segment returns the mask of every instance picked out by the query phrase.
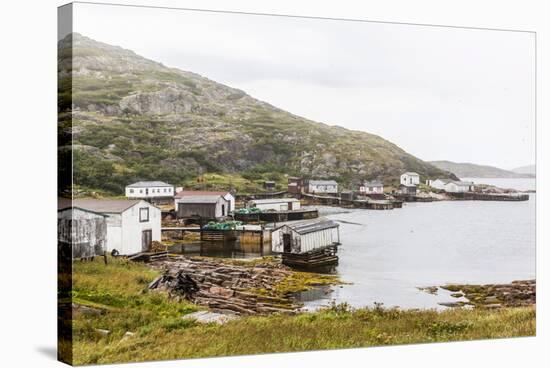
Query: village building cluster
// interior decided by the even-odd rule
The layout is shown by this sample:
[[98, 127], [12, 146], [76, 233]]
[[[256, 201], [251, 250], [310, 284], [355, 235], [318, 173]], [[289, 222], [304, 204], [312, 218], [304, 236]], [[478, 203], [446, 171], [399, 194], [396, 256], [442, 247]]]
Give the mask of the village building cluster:
[[[341, 190], [338, 183], [333, 179], [323, 180], [289, 177], [286, 190], [275, 192], [277, 185], [274, 181], [264, 181], [263, 186], [265, 192], [247, 196], [239, 195], [233, 191], [186, 190], [161, 181], [141, 181], [130, 184], [125, 188], [126, 199], [80, 199], [59, 201], [58, 227], [60, 246], [71, 244], [72, 258], [86, 258], [106, 253], [128, 256], [151, 251], [153, 242], [161, 242], [163, 232], [182, 228], [182, 233], [191, 226], [199, 226], [202, 239], [238, 239], [268, 242], [271, 252], [283, 254], [283, 263], [304, 266], [308, 264], [320, 265], [337, 261], [336, 248], [340, 243], [339, 225], [333, 221], [319, 217], [317, 209], [304, 208], [302, 204], [333, 204], [370, 209], [387, 209], [400, 208], [402, 201], [414, 199], [420, 182], [420, 174], [413, 172], [404, 172], [399, 179], [399, 185], [386, 194], [384, 183], [377, 179], [361, 181], [353, 190]], [[426, 185], [437, 191], [452, 193], [474, 192], [474, 183], [439, 178], [426, 181]], [[176, 227], [163, 227], [163, 220], [171, 219], [182, 226]], [[227, 231], [219, 237], [217, 231]]]

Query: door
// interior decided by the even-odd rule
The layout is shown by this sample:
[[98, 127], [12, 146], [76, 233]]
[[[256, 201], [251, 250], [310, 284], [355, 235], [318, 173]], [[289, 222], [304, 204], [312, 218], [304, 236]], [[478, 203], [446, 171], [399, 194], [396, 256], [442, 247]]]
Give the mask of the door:
[[286, 253], [290, 253], [291, 251], [291, 234], [283, 234], [283, 251]]
[[225, 216], [225, 206], [223, 203], [221, 208], [222, 214], [222, 216]]
[[294, 203], [290, 202], [288, 204], [288, 210], [293, 210], [293, 204]]
[[152, 239], [152, 230], [146, 230], [142, 231], [142, 251], [145, 252], [150, 251], [151, 247]]

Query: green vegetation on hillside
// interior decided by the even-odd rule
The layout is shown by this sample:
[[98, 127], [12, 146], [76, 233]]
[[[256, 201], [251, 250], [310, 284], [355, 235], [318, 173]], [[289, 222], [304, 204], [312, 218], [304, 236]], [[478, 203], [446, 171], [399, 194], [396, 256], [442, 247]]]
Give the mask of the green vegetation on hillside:
[[[338, 305], [313, 313], [304, 313], [296, 315], [276, 315], [257, 317], [244, 317], [221, 326], [214, 324], [203, 325], [180, 318], [184, 315], [197, 310], [197, 306], [184, 302], [175, 302], [163, 294], [149, 291], [146, 286], [159, 274], [144, 265], [112, 259], [106, 267], [101, 260], [74, 263], [74, 303], [102, 310], [102, 314], [77, 312], [74, 316], [74, 364], [95, 364], [247, 354], [376, 346], [387, 345], [527, 336], [535, 335], [536, 315], [534, 307], [508, 308], [498, 310], [478, 309], [474, 310], [456, 309], [439, 312], [431, 310], [420, 311], [416, 310], [404, 311], [377, 307], [352, 310], [346, 304]], [[127, 331], [135, 335], [124, 337]]]
[[143, 58], [128, 50], [107, 45], [74, 33], [72, 37], [73, 52], [66, 51], [72, 46], [69, 37], [59, 42], [59, 141], [61, 146], [74, 144], [74, 184], [82, 188], [97, 188], [113, 195], [121, 195], [125, 185], [140, 180], [162, 180], [177, 186], [187, 185], [204, 173], [219, 174], [241, 184], [237, 189], [256, 191], [258, 182], [265, 179], [274, 180], [282, 187], [286, 182], [286, 176], [302, 176], [308, 178], [335, 179], [345, 187], [354, 187], [363, 179], [380, 179], [394, 184], [402, 172], [413, 170], [426, 177], [445, 177], [450, 175], [414, 157], [390, 142], [371, 134], [318, 123], [296, 116], [250, 97], [243, 92], [220, 84], [193, 73], [177, 70]]

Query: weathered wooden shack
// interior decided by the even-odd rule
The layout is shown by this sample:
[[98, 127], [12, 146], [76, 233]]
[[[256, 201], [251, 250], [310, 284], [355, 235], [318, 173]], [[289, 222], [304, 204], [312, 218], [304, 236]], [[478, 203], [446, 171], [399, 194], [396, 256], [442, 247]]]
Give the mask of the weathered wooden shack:
[[220, 219], [228, 216], [230, 209], [230, 205], [229, 201], [219, 194], [213, 195], [191, 196], [186, 196], [176, 199], [176, 210], [178, 218], [190, 218], [197, 217], [203, 219]]
[[294, 177], [289, 177], [288, 180], [287, 191], [292, 194], [298, 194], [302, 193], [304, 185], [304, 181], [302, 178]]
[[144, 251], [149, 251], [153, 241], [161, 241], [161, 210], [150, 203], [143, 200], [108, 200], [86, 199], [74, 199], [73, 205], [79, 208], [103, 214], [107, 216], [106, 220], [107, 230], [106, 250], [110, 252], [115, 250], [121, 255], [130, 255]]
[[271, 236], [272, 251], [275, 253], [282, 253], [283, 263], [287, 265], [307, 268], [323, 266], [338, 263], [338, 258], [336, 255], [337, 247], [340, 243], [339, 230], [339, 225], [331, 220], [320, 220], [285, 224], [273, 230]]
[[106, 249], [107, 229], [106, 215], [96, 212], [68, 205], [62, 206], [58, 209], [58, 245], [62, 254], [71, 254], [71, 259], [91, 258], [98, 255], [103, 255]]

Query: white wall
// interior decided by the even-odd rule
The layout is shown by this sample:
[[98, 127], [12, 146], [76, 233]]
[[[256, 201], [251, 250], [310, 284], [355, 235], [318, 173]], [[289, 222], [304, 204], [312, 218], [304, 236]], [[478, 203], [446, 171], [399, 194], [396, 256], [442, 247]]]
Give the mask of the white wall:
[[419, 176], [415, 175], [411, 175], [403, 174], [401, 176], [401, 184], [408, 185], [417, 185], [420, 183], [420, 179]]
[[383, 193], [383, 186], [379, 187], [377, 186], [373, 187], [369, 186], [360, 186], [359, 190], [361, 194], [362, 193], [381, 194]]
[[110, 253], [113, 249], [117, 249], [121, 254], [122, 244], [122, 218], [121, 214], [115, 214], [107, 213], [106, 215], [108, 216], [106, 220], [107, 224], [107, 233], [106, 250]]
[[286, 200], [281, 200], [279, 201], [274, 201], [270, 203], [257, 203], [253, 201], [250, 202], [251, 207], [255, 207], [265, 211], [270, 210], [280, 211], [284, 211], [289, 210], [289, 203], [292, 203], [292, 210], [297, 210], [301, 208], [301, 204], [300, 201]]
[[[140, 202], [123, 212], [122, 217], [122, 250], [118, 249], [121, 254], [130, 254], [137, 253], [142, 251], [142, 231], [147, 230], [152, 230], [152, 241], [161, 241], [161, 210], [154, 206], [144, 201], [140, 201]], [[146, 222], [140, 222], [140, 208], [149, 208], [149, 220]]]
[[310, 183], [308, 187], [308, 191], [311, 193], [337, 193], [338, 191], [338, 185], [315, 185]]
[[230, 202], [230, 211], [235, 211], [235, 200], [234, 196], [230, 193], [228, 192], [224, 197], [226, 200]]
[[445, 190], [445, 188], [446, 184], [442, 181], [438, 179], [437, 180], [431, 181], [427, 184], [433, 188], [440, 190]]
[[148, 187], [134, 188], [126, 187], [125, 191], [126, 197], [131, 198], [153, 198], [166, 197], [170, 197], [174, 196], [174, 187]]
[[[337, 228], [326, 229], [306, 234], [300, 235], [289, 228], [284, 226], [273, 231], [271, 237], [272, 252], [281, 253], [284, 251], [283, 238], [283, 233], [291, 233], [291, 243], [299, 245], [300, 252], [305, 252], [326, 246], [331, 245], [338, 240], [337, 237]], [[295, 253], [294, 248], [292, 246], [292, 252]]]
[[461, 186], [457, 185], [454, 183], [448, 183], [444, 188], [446, 192], [455, 193], [457, 193], [468, 192], [470, 188], [469, 186]]

